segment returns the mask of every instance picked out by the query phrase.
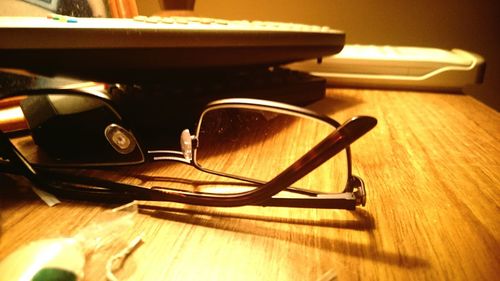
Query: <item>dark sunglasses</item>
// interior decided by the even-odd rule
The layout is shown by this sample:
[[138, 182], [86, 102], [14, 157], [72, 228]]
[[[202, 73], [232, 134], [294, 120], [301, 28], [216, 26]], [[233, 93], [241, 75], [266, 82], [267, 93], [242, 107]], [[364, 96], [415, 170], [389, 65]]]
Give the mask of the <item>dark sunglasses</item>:
[[[192, 135], [186, 128], [180, 135], [180, 150], [160, 149], [147, 145], [149, 141], [137, 133], [118, 105], [102, 90], [45, 89], [26, 91], [0, 99], [0, 109], [18, 114], [17, 123], [0, 119], [0, 171], [24, 175], [38, 187], [58, 196], [76, 199], [103, 201], [119, 201], [140, 200], [167, 201], [198, 205], [227, 207], [249, 205], [318, 208], [354, 209], [359, 205], [365, 205], [366, 196], [363, 180], [352, 174], [350, 145], [378, 123], [374, 117], [356, 116], [343, 124], [307, 109], [277, 102], [251, 99], [224, 99], [207, 104]], [[326, 161], [332, 163], [317, 180], [333, 179], [340, 192], [315, 191], [300, 184], [311, 171], [320, 169]], [[171, 131], [158, 130], [153, 135], [159, 139], [173, 136]], [[196, 178], [204, 180], [188, 181], [193, 172], [185, 172], [185, 166], [204, 176]], [[189, 188], [175, 186], [189, 184]], [[328, 186], [321, 188], [331, 190]]]

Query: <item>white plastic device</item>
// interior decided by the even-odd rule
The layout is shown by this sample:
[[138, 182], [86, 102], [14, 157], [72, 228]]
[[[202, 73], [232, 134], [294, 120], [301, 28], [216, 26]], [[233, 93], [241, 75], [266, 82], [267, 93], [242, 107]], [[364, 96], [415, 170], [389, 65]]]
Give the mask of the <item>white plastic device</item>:
[[304, 71], [326, 78], [328, 84], [335, 86], [349, 87], [392, 88], [422, 90], [459, 91], [469, 84], [481, 83], [484, 72], [484, 59], [479, 55], [458, 49], [447, 50], [434, 48], [392, 46], [359, 45], [345, 45], [344, 49], [338, 54], [324, 58], [320, 64], [314, 60], [300, 62], [289, 65], [292, 69]]

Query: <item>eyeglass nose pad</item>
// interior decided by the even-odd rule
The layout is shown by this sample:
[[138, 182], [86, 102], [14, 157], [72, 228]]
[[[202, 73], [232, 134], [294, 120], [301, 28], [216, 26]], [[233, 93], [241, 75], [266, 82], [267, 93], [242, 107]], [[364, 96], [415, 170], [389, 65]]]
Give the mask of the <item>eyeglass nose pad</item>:
[[118, 153], [123, 154], [128, 154], [132, 152], [136, 146], [136, 142], [132, 134], [125, 129], [120, 126], [116, 124], [109, 124], [105, 129], [104, 133], [106, 138], [111, 145]]
[[183, 155], [186, 160], [191, 161], [193, 152], [192, 151], [192, 137], [190, 133], [189, 129], [186, 129], [182, 131], [180, 138], [180, 144]]

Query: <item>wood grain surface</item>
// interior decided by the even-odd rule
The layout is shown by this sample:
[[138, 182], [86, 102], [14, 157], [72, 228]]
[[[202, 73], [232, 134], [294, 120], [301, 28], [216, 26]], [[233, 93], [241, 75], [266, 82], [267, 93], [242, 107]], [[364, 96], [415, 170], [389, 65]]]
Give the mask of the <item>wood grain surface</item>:
[[[354, 115], [371, 115], [379, 120], [377, 127], [352, 145], [353, 172], [365, 180], [368, 196], [367, 205], [354, 211], [258, 207], [214, 208], [187, 206], [181, 204], [140, 202], [142, 207], [132, 230], [123, 229], [122, 242], [104, 249], [89, 258], [86, 273], [89, 280], [104, 280], [104, 260], [125, 242], [142, 233], [144, 242], [115, 273], [122, 280], [333, 280], [332, 276], [337, 276], [338, 280], [496, 280], [500, 272], [500, 223], [499, 219], [500, 155], [500, 114], [468, 96], [450, 94], [340, 89], [330, 89], [324, 99], [310, 107], [342, 121]], [[31, 183], [23, 178], [0, 174], [0, 260], [21, 246], [35, 240], [72, 235], [104, 210], [115, 206], [66, 201], [54, 207], [47, 207], [30, 191]]]

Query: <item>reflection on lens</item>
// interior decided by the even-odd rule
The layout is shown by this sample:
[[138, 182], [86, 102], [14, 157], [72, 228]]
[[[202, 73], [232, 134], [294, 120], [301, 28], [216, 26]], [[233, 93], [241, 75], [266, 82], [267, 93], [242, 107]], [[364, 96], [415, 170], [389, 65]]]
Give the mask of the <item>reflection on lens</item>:
[[[268, 181], [276, 176], [295, 162], [336, 129], [332, 125], [317, 119], [302, 115], [264, 108], [237, 108], [233, 107], [215, 108], [204, 113], [198, 130], [198, 147], [195, 155], [197, 164], [204, 169], [216, 172], [263, 181]], [[345, 182], [347, 165], [345, 153], [336, 157], [320, 167], [317, 172], [325, 174], [324, 178], [329, 180], [333, 178], [337, 183], [337, 188], [342, 188]], [[312, 176], [308, 176], [300, 181], [307, 186]], [[322, 179], [318, 179], [314, 185], [323, 184]]]
[[[135, 163], [143, 161], [142, 151], [136, 146], [134, 137], [124, 129], [114, 130], [115, 134], [112, 134], [113, 144], [107, 141], [105, 131], [108, 126], [120, 123], [121, 118], [107, 103], [100, 99], [90, 95], [83, 95], [55, 93], [47, 94], [30, 95], [20, 98], [17, 111], [26, 125], [15, 132], [6, 132], [11, 141], [23, 156], [32, 164], [55, 166], [66, 165], [101, 165]], [[115, 150], [112, 145], [116, 146], [119, 151]]]

